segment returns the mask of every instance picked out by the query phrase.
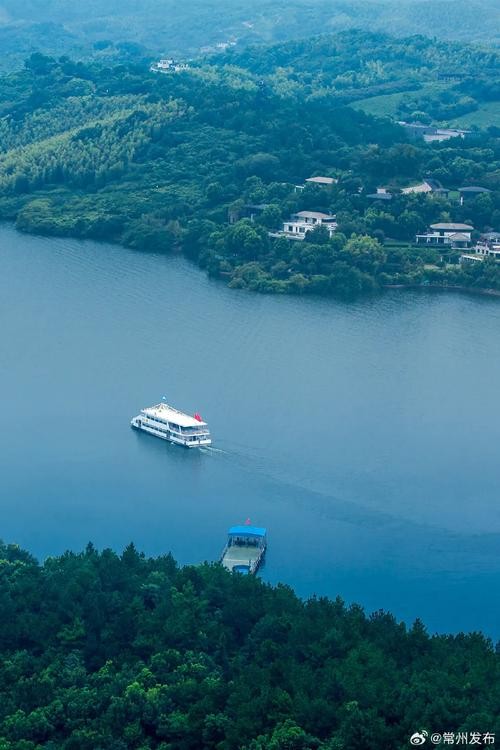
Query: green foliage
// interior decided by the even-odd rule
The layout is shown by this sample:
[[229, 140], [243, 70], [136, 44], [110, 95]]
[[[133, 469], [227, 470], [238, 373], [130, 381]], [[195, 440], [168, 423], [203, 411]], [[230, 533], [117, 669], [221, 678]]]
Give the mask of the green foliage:
[[[47, 559], [43, 565], [14, 545], [0, 545], [0, 748], [7, 750], [126, 750], [199, 750], [387, 750], [405, 747], [412, 732], [421, 727], [498, 732], [499, 661], [491, 643], [479, 634], [429, 637], [419, 620], [410, 629], [382, 611], [367, 617], [359, 606], [323, 599], [299, 600], [288, 587], [264, 585], [258, 578], [229, 574], [217, 565], [179, 568], [170, 555], [149, 560], [130, 544], [120, 557], [109, 549], [98, 553], [90, 543], [83, 553]], [[365, 252], [369, 243], [356, 240], [352, 246]]]
[[[315, 101], [326, 99], [339, 103], [349, 104], [371, 115], [415, 122], [448, 124], [460, 122], [486, 127], [496, 125], [500, 88], [498, 51], [427, 39], [421, 36], [398, 41], [386, 36], [352, 32], [343, 35], [317, 37], [306, 41], [290, 42], [267, 49], [252, 48], [239, 53], [233, 51], [227, 56], [232, 62], [267, 78], [277, 92], [290, 99]], [[370, 54], [365, 55], [367, 42]]]
[[268, 0], [253, 0], [252, 4], [223, 0], [217, 0], [216, 6], [203, 0], [186, 0], [181, 4], [173, 0], [143, 0], [139, 5], [131, 0], [89, 0], [84, 4], [71, 0], [47, 0], [43, 3], [32, 0], [3, 0], [0, 15], [0, 46], [3, 52], [0, 67], [4, 70], [20, 64], [33, 49], [50, 55], [97, 56], [104, 61], [119, 62], [138, 54], [197, 55], [201, 49], [214, 49], [217, 43], [237, 39], [239, 45], [295, 39], [316, 34], [319, 29], [335, 32], [353, 28], [388, 32], [397, 35], [424, 34], [441, 39], [473, 40], [490, 44], [499, 42], [500, 12], [496, 0], [454, 0], [450, 2], [430, 2], [423, 0], [373, 2], [369, 0], [347, 0], [338, 5], [326, 0], [287, 0], [285, 16], [283, 8]]
[[[0, 219], [12, 219], [22, 231], [105, 239], [147, 252], [183, 252], [213, 276], [225, 279], [230, 286], [268, 293], [319, 294], [348, 298], [377, 291], [387, 284], [436, 283], [435, 268], [441, 265], [444, 284], [497, 287], [497, 273], [485, 266], [482, 271], [445, 267], [457, 260], [456, 254], [439, 255], [430, 248], [412, 246], [415, 235], [437, 220], [472, 222], [477, 230], [500, 229], [500, 134], [493, 130], [436, 145], [406, 141], [405, 131], [387, 119], [374, 118], [345, 105], [381, 91], [419, 85], [449, 69], [451, 60], [468, 74], [481, 63], [483, 74], [473, 87], [468, 76], [455, 86], [460, 96], [494, 99], [498, 94], [493, 71], [498, 64], [498, 53], [456, 44], [437, 44], [422, 37], [402, 40], [360, 31], [219, 55], [215, 60], [194, 62], [189, 71], [170, 75], [153, 74], [141, 60], [114, 65], [98, 61], [80, 63], [33, 54], [23, 70], [0, 79]], [[275, 235], [289, 215], [303, 209], [337, 214], [339, 230], [332, 238], [319, 226], [302, 242], [288, 241]], [[492, 191], [460, 205], [456, 191], [446, 197], [402, 194], [399, 188], [432, 177], [450, 188], [479, 183]], [[309, 184], [299, 192], [295, 187], [312, 175], [333, 175], [338, 181], [328, 188]], [[393, 189], [391, 202], [375, 202], [368, 197], [381, 183]]]

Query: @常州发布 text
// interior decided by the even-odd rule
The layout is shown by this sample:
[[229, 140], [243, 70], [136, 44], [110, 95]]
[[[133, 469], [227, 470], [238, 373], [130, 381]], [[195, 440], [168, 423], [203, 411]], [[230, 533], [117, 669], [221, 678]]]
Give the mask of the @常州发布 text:
[[438, 745], [455, 745], [465, 747], [478, 747], [493, 746], [495, 743], [495, 734], [490, 732], [429, 732], [426, 730], [421, 730], [413, 733], [410, 738], [410, 745], [417, 747], [425, 744]]

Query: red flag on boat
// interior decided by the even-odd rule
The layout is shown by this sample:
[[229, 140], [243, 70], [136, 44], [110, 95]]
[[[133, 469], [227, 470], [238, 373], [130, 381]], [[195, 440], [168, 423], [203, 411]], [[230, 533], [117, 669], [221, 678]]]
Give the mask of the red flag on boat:
[[194, 418], [198, 421], [201, 422], [203, 421], [201, 416], [198, 412], [194, 414]]

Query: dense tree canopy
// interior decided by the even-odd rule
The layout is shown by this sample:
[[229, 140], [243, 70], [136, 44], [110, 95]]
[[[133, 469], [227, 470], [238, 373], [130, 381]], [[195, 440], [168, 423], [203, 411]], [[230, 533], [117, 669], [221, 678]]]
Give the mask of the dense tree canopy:
[[264, 585], [259, 579], [230, 574], [218, 566], [178, 568], [171, 556], [148, 560], [131, 545], [120, 556], [108, 549], [99, 554], [90, 544], [84, 553], [50, 558], [42, 565], [17, 547], [3, 544], [0, 548], [0, 749], [5, 750], [110, 750], [199, 750], [203, 748], [221, 750], [397, 750], [408, 747], [409, 736], [418, 729], [499, 732], [500, 683], [499, 658], [490, 642], [479, 634], [429, 637], [419, 620], [409, 628], [382, 611], [367, 617], [359, 606], [323, 599], [299, 600], [288, 587]]
[[333, 32], [354, 28], [371, 29], [401, 35], [421, 33], [445, 39], [499, 43], [500, 12], [496, 0], [448, 0], [430, 3], [426, 0], [407, 0], [403, 4], [397, 0], [345, 0], [339, 4], [327, 0], [288, 0], [284, 6], [271, 0], [252, 0], [251, 4], [242, 0], [186, 0], [182, 3], [172, 0], [90, 0], [84, 3], [72, 0], [2, 0], [0, 11], [0, 47], [4, 53], [0, 61], [0, 70], [9, 70], [21, 65], [25, 56], [35, 49], [47, 54], [98, 55], [103, 59], [116, 61], [142, 50], [154, 54], [193, 56], [229, 40], [238, 42], [238, 46], [307, 37], [323, 29]]
[[[426, 284], [500, 289], [500, 267], [488, 262], [461, 269], [457, 264], [459, 253], [412, 245], [416, 234], [435, 221], [471, 222], [477, 231], [500, 230], [500, 136], [495, 128], [440, 143], [409, 141], [405, 130], [387, 118], [375, 118], [346, 105], [388, 87], [399, 91], [418, 86], [448, 70], [452, 61], [465, 77], [445, 85], [451, 97], [475, 94], [474, 102], [498, 95], [499, 53], [457, 44], [437, 44], [420, 36], [401, 41], [377, 34], [353, 33], [244, 51], [193, 63], [189, 71], [167, 75], [151, 73], [144, 59], [112, 66], [99, 61], [84, 63], [33, 54], [22, 71], [0, 79], [0, 218], [13, 219], [23, 231], [98, 238], [121, 242], [142, 251], [183, 251], [214, 276], [224, 278], [231, 286], [275, 293], [320, 293], [347, 297], [375, 291], [388, 284]], [[292, 213], [305, 209], [336, 214], [339, 232], [330, 240], [322, 230], [310, 233], [305, 242], [288, 242], [273, 236]], [[446, 194], [402, 194], [401, 188], [431, 177], [451, 191]], [[491, 191], [460, 204], [456, 188], [477, 184]], [[296, 188], [312, 175], [332, 176], [338, 181], [330, 188], [309, 184], [303, 191]], [[382, 184], [393, 192], [393, 200], [381, 202], [369, 197]], [[482, 76], [474, 82], [471, 74], [479, 66]], [[261, 206], [255, 214], [247, 206]]]

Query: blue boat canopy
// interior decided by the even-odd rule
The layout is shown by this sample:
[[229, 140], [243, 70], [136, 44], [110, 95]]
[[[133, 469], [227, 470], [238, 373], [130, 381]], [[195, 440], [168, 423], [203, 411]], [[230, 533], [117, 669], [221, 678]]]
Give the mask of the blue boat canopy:
[[230, 536], [246, 536], [261, 537], [265, 537], [267, 532], [266, 528], [247, 525], [240, 525], [231, 527], [228, 532]]
[[232, 568], [233, 572], [239, 573], [244, 575], [248, 575], [250, 573], [250, 569], [249, 565], [237, 565]]

